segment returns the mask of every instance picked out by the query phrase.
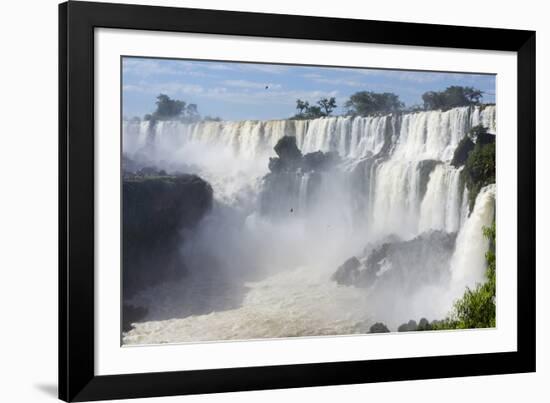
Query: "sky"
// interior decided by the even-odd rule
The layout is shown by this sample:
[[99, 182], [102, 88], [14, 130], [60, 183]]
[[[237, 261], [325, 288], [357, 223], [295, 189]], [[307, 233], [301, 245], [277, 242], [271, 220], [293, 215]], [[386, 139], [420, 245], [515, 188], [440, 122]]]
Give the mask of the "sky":
[[313, 104], [323, 97], [335, 97], [338, 107], [332, 114], [345, 113], [344, 104], [353, 93], [360, 91], [393, 92], [408, 106], [422, 103], [421, 95], [427, 91], [438, 91], [452, 85], [471, 86], [486, 92], [482, 102], [494, 102], [496, 76], [490, 75], [438, 72], [422, 72], [416, 71], [267, 64], [125, 57], [122, 63], [123, 116], [129, 118], [153, 112], [155, 108], [155, 98], [161, 93], [186, 102], [197, 104], [199, 113], [203, 116], [219, 117], [225, 120], [262, 120], [287, 118], [296, 114], [296, 98]]

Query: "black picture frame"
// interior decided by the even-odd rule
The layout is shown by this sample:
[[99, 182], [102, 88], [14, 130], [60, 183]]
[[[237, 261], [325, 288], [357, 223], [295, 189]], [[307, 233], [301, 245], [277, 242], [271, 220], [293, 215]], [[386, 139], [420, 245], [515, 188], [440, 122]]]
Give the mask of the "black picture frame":
[[[528, 372], [535, 372], [535, 32], [515, 30], [284, 15], [70, 1], [59, 5], [59, 398], [66, 401], [82, 401], [331, 385]], [[508, 51], [517, 52], [518, 176], [517, 345], [517, 352], [324, 363], [96, 376], [94, 370], [94, 100], [94, 28], [101, 28], [182, 32], [349, 42]]]

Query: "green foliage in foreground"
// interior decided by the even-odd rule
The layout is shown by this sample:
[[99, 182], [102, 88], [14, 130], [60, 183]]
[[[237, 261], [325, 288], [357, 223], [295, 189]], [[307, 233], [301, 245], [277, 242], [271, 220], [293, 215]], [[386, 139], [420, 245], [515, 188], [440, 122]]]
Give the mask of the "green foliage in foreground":
[[485, 283], [477, 285], [473, 290], [468, 288], [462, 298], [455, 302], [453, 310], [449, 316], [442, 321], [432, 323], [432, 330], [458, 329], [481, 328], [488, 328], [495, 327], [496, 323], [496, 306], [495, 302], [496, 292], [496, 272], [495, 243], [496, 231], [494, 220], [491, 226], [483, 228], [484, 236], [489, 240], [490, 244], [489, 248], [485, 255], [487, 264], [485, 275], [486, 279]]

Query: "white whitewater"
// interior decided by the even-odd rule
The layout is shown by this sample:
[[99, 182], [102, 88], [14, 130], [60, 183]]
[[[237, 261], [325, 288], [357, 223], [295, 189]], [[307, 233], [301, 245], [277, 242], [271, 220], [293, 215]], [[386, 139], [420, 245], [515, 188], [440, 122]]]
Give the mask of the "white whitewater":
[[448, 232], [455, 232], [459, 230], [461, 219], [462, 200], [460, 181], [460, 173], [461, 169], [456, 169], [449, 165], [443, 164], [439, 164], [434, 169], [430, 175], [426, 192], [420, 206], [420, 213], [419, 232], [424, 232], [431, 229], [442, 230]]
[[460, 289], [466, 287], [473, 287], [477, 283], [483, 282], [485, 273], [484, 267], [485, 257], [489, 242], [484, 236], [482, 232], [483, 227], [489, 226], [493, 219], [495, 212], [496, 185], [492, 184], [483, 188], [477, 196], [474, 208], [472, 212], [460, 230], [458, 235], [454, 254], [451, 261], [451, 268], [453, 284]]
[[[466, 287], [483, 280], [484, 256], [487, 246], [480, 229], [491, 222], [494, 213], [495, 185], [487, 187], [479, 193], [472, 213], [468, 215], [467, 192], [461, 184], [460, 171], [450, 164], [455, 148], [472, 126], [482, 124], [496, 135], [495, 107], [491, 105], [397, 115], [362, 117], [335, 117], [312, 120], [297, 120], [181, 123], [177, 122], [158, 122], [152, 129], [147, 122], [123, 122], [123, 148], [128, 155], [173, 171], [196, 172], [212, 184], [217, 203], [239, 211], [245, 222], [238, 231], [216, 226], [200, 230], [224, 240], [214, 245], [206, 236], [197, 248], [228, 260], [228, 275], [241, 275], [243, 262], [259, 268], [263, 275], [246, 281], [246, 290], [238, 304], [200, 314], [185, 314], [191, 297], [182, 295], [178, 283], [150, 290], [134, 298], [134, 303], [151, 304], [150, 321], [139, 324], [124, 336], [124, 343], [136, 344], [334, 334], [365, 333], [377, 313], [371, 308], [368, 289], [339, 286], [329, 278], [342, 261], [360, 252], [367, 243], [379, 241], [392, 234], [406, 241], [432, 229], [458, 234], [455, 253], [450, 263], [452, 283], [433, 291], [426, 291], [425, 300], [436, 295], [444, 306], [429, 310], [434, 301], [411, 300], [411, 309], [396, 317], [378, 319], [392, 325], [407, 321], [419, 312], [442, 315], [450, 309], [452, 299], [440, 297], [443, 292], [454, 297]], [[268, 172], [267, 159], [274, 156], [273, 146], [285, 135], [296, 137], [298, 146], [304, 154], [320, 150], [337, 152], [342, 158], [339, 173], [324, 173], [316, 201], [310, 196], [311, 180], [310, 174], [302, 174], [296, 185], [296, 213], [289, 218], [275, 222], [259, 215], [257, 198], [262, 188], [262, 177]], [[150, 301], [171, 298], [172, 319], [166, 319]], [[202, 289], [200, 298], [217, 298], [223, 289]]]

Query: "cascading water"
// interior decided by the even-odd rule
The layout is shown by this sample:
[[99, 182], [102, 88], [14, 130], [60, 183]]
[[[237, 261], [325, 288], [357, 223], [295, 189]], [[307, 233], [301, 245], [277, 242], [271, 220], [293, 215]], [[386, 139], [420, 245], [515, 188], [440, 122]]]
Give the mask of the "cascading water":
[[458, 231], [460, 224], [462, 203], [460, 191], [460, 173], [461, 169], [456, 169], [449, 165], [445, 164], [438, 164], [431, 173], [429, 179], [426, 192], [420, 205], [419, 231], [422, 232], [432, 229], [443, 230], [447, 232], [454, 232]]
[[[179, 123], [175, 122], [123, 122], [123, 151], [131, 158], [174, 172], [191, 172], [200, 175], [212, 185], [216, 202], [212, 219], [206, 219], [182, 252], [188, 255], [195, 274], [179, 283], [149, 289], [134, 297], [133, 304], [150, 306], [149, 317], [124, 336], [124, 343], [145, 343], [337, 334], [366, 332], [365, 325], [377, 320], [393, 325], [406, 321], [416, 314], [444, 315], [457, 295], [466, 287], [483, 280], [485, 244], [480, 229], [491, 221], [494, 208], [495, 185], [484, 188], [478, 196], [472, 213], [468, 214], [467, 192], [460, 180], [460, 170], [450, 164], [457, 145], [472, 127], [481, 124], [495, 134], [495, 106], [489, 106], [367, 117], [336, 117], [307, 120]], [[388, 289], [383, 304], [377, 303], [369, 288], [343, 287], [330, 280], [336, 268], [350, 256], [360, 256], [366, 244], [377, 244], [390, 236], [406, 241], [432, 231], [458, 234], [455, 251], [448, 264], [452, 281], [420, 290], [407, 303], [399, 304]], [[341, 157], [337, 166], [325, 172], [289, 173], [278, 179], [281, 190], [276, 195], [277, 215], [261, 207], [269, 158], [275, 156], [273, 148], [283, 136], [294, 136], [301, 153], [336, 152]], [[189, 314], [188, 305], [199, 303], [215, 307], [201, 315]], [[215, 300], [229, 295], [216, 287], [239, 290], [227, 302]], [[396, 270], [390, 261], [384, 261], [382, 277]], [[162, 313], [150, 305], [160, 297], [166, 302]], [[388, 302], [396, 307], [384, 318], [380, 307]], [[436, 310], [430, 308], [436, 293], [442, 302]], [[212, 269], [211, 257], [220, 265]]]
[[483, 188], [477, 196], [474, 209], [460, 230], [457, 239], [456, 247], [451, 262], [451, 269], [453, 284], [458, 286], [457, 288], [461, 289], [465, 286], [472, 287], [477, 283], [483, 281], [484, 275], [484, 254], [488, 247], [489, 241], [482, 235], [482, 228], [490, 225], [495, 213], [495, 206], [496, 186], [493, 184]]

